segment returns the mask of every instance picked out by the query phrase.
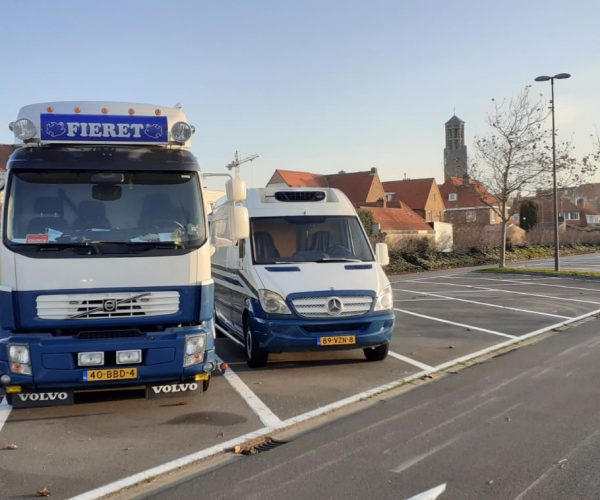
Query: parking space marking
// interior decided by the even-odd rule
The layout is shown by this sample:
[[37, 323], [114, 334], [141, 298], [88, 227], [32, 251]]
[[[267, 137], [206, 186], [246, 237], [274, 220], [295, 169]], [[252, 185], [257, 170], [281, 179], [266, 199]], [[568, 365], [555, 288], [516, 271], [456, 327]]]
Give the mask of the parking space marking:
[[390, 352], [389, 350], [388, 355], [405, 362], [423, 370], [432, 370], [433, 368], [432, 366], [425, 364], [413, 359], [391, 351]]
[[469, 303], [476, 304], [488, 307], [499, 308], [507, 310], [511, 310], [531, 314], [553, 317], [564, 319], [569, 319], [572, 317], [549, 313], [545, 313], [541, 312], [505, 306], [470, 300], [430, 293], [404, 289], [393, 288], [393, 290], [401, 291], [409, 293], [413, 293], [440, 298], [444, 298], [448, 300], [451, 300]]
[[[264, 425], [269, 428], [277, 427], [282, 422], [262, 400], [252, 391], [232, 369], [228, 368], [223, 375], [227, 381], [232, 387], [244, 400], [250, 408], [259, 418]], [[218, 363], [223, 363], [222, 359], [218, 357], [217, 358]]]
[[587, 291], [596, 292], [600, 292], [600, 289], [595, 288], [577, 287], [573, 286], [542, 283], [538, 281], [534, 281], [533, 279], [521, 280], [490, 278], [466, 277], [466, 276], [462, 279], [477, 279], [493, 281], [497, 281], [506, 282], [507, 285], [513, 283], [534, 285], [535, 286], [541, 286], [554, 287]]
[[12, 406], [8, 404], [8, 403], [5, 397], [4, 397], [0, 403], [0, 431], [1, 431], [12, 409]]
[[577, 322], [600, 313], [600, 308], [579, 316], [539, 329], [519, 337], [505, 341], [435, 366], [430, 372], [424, 370], [391, 382], [345, 398], [285, 420], [275, 427], [266, 427], [183, 457], [100, 487], [72, 498], [71, 500], [90, 500], [104, 497], [153, 478], [157, 476], [171, 472], [179, 468], [223, 452], [249, 440], [265, 436], [278, 429], [282, 429], [326, 414], [336, 410], [396, 388], [418, 379], [429, 373], [438, 372], [454, 366], [459, 363], [463, 363], [500, 349], [552, 330], [555, 328]]
[[526, 292], [522, 292], [511, 290], [498, 289], [475, 285], [469, 285], [452, 283], [442, 282], [427, 282], [423, 281], [419, 283], [427, 283], [445, 285], [450, 286], [467, 288], [479, 291], [490, 291], [506, 293], [520, 295], [525, 295], [535, 297], [557, 300], [567, 301], [600, 305], [600, 302], [587, 300], [562, 297], [550, 296], [542, 294], [538, 294]]
[[415, 312], [397, 308], [394, 308], [394, 310], [402, 313], [426, 319], [439, 322], [461, 327], [472, 330], [475, 330], [500, 336], [513, 339], [518, 337], [504, 333], [496, 331], [455, 322], [439, 318], [418, 313]]

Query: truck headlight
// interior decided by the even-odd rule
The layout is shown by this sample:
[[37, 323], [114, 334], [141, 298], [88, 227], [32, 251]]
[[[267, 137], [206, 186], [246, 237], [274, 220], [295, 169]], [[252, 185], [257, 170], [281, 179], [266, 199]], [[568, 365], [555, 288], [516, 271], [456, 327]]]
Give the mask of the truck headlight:
[[78, 355], [78, 366], [100, 366], [104, 365], [104, 352], [79, 352]]
[[181, 143], [184, 143], [189, 140], [193, 132], [193, 127], [188, 124], [189, 123], [179, 121], [175, 123], [171, 128], [171, 135], [174, 141]]
[[15, 121], [12, 125], [12, 130], [16, 137], [20, 140], [25, 141], [30, 139], [34, 137], [36, 133], [36, 128], [34, 124], [31, 120], [24, 118]]
[[10, 370], [14, 373], [25, 375], [32, 375], [30, 354], [28, 345], [14, 344], [8, 344], [8, 356], [10, 364]]
[[259, 291], [259, 297], [260, 303], [262, 307], [267, 313], [276, 314], [291, 314], [291, 312], [282, 296], [272, 291], [263, 289]]
[[391, 285], [384, 289], [381, 293], [377, 295], [376, 302], [374, 309], [374, 311], [379, 311], [391, 309], [393, 308], [393, 298]]
[[206, 347], [206, 334], [196, 335], [186, 336], [185, 341], [184, 367], [190, 366], [201, 363], [204, 358], [204, 354]]

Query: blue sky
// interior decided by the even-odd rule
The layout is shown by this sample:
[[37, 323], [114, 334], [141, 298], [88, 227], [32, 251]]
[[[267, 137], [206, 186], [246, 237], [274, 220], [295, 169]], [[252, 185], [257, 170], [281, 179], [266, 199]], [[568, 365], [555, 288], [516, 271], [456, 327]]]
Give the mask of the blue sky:
[[[117, 100], [172, 105], [179, 101], [197, 130], [192, 147], [206, 171], [223, 171], [235, 151], [260, 154], [260, 159], [245, 168], [245, 176], [251, 185], [264, 185], [276, 168], [329, 173], [377, 168], [383, 180], [434, 176], [443, 181], [444, 122], [455, 112], [466, 122], [467, 145], [471, 149], [474, 136], [486, 134], [485, 115], [491, 108], [491, 98], [513, 97], [538, 74], [572, 73], [572, 79], [556, 82], [557, 123], [561, 136], [573, 140], [581, 154], [591, 150], [590, 135], [600, 131], [600, 28], [600, 3], [592, 1], [471, 1], [311, 0], [203, 1], [105, 0], [98, 2], [79, 0], [30, 1], [3, 0], [1, 8], [0, 47], [4, 68], [0, 96], [0, 144], [14, 141], [7, 127], [23, 104], [53, 100]], [[536, 83], [533, 90], [549, 94], [549, 84]]]

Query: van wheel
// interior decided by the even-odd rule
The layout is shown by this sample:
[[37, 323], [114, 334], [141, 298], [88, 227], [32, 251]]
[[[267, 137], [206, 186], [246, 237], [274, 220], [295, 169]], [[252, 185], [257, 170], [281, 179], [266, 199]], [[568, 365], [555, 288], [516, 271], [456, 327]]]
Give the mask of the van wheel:
[[248, 367], [257, 368], [267, 366], [268, 358], [268, 352], [260, 349], [253, 333], [250, 328], [250, 327], [247, 321], [244, 328], [245, 349]]
[[371, 347], [365, 348], [363, 350], [365, 356], [368, 361], [382, 361], [387, 357], [389, 349], [389, 343], [386, 343], [375, 347]]

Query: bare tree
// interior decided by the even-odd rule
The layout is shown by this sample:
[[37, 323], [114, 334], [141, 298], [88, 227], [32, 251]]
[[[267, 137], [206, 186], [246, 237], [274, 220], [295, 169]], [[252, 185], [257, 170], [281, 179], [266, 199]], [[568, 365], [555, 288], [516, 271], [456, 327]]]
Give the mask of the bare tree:
[[531, 190], [539, 179], [548, 169], [548, 156], [543, 144], [550, 134], [543, 125], [549, 113], [546, 103], [540, 98], [533, 103], [530, 97], [530, 87], [528, 86], [517, 96], [507, 101], [493, 101], [493, 109], [485, 119], [491, 130], [487, 137], [476, 137], [475, 142], [476, 163], [472, 170], [472, 176], [484, 184], [496, 202], [482, 196], [481, 201], [494, 210], [501, 222], [500, 255], [499, 267], [504, 267], [506, 262], [506, 242], [507, 224], [510, 218], [509, 205], [511, 198], [519, 192]]

